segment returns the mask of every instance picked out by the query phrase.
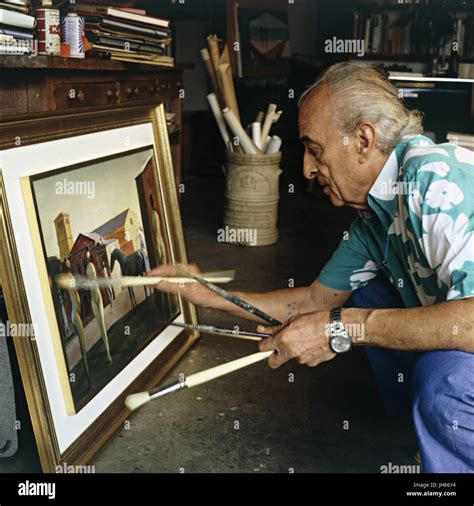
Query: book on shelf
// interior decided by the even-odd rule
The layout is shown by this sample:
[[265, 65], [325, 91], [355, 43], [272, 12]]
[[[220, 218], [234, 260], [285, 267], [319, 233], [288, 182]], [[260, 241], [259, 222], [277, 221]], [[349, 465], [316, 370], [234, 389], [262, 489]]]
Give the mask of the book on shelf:
[[97, 36], [109, 37], [115, 39], [125, 40], [138, 43], [139, 44], [154, 44], [162, 46], [170, 43], [171, 38], [161, 38], [151, 37], [144, 35], [120, 31], [120, 30], [107, 29], [98, 25], [88, 25], [85, 33], [90, 33]]
[[105, 36], [90, 31], [86, 31], [86, 36], [89, 42], [103, 46], [107, 46], [111, 48], [120, 49], [127, 51], [131, 51], [156, 54], [157, 55], [163, 55], [165, 52], [165, 45], [159, 44], [150, 44], [143, 41], [136, 41], [129, 39], [117, 37]]
[[153, 17], [146, 15], [138, 14], [131, 12], [124, 11], [123, 9], [111, 8], [107, 8], [107, 16], [115, 17], [138, 23], [149, 24], [163, 28], [169, 28], [170, 24], [169, 20]]
[[[171, 35], [171, 31], [164, 29], [158, 29], [117, 21], [109, 18], [103, 17], [105, 18], [94, 18], [98, 24], [104, 25], [105, 27], [109, 27], [126, 32], [132, 32], [147, 35], [151, 37], [164, 38], [169, 38]], [[86, 22], [89, 20], [86, 18]]]
[[36, 23], [36, 19], [32, 16], [3, 8], [0, 8], [0, 24], [3, 24], [18, 27], [18, 28], [33, 29]]
[[73, 4], [74, 11], [82, 15], [103, 16], [115, 18], [134, 23], [169, 29], [171, 21], [146, 15], [146, 11], [139, 9], [120, 8], [86, 4], [81, 3]]
[[18, 39], [26, 39], [30, 40], [34, 39], [34, 35], [33, 32], [29, 31], [20, 30], [15, 27], [11, 27], [7, 25], [0, 25], [0, 34], [7, 35], [14, 37]]
[[[0, 38], [0, 55], [25, 55], [36, 56], [38, 53], [38, 45], [36, 39], [20, 39], [10, 38], [7, 40]], [[8, 36], [0, 35], [0, 37], [10, 37]]]
[[371, 53], [377, 53], [382, 52], [382, 47], [383, 25], [383, 16], [380, 14], [372, 14], [372, 38]]
[[0, 8], [4, 8], [13, 12], [17, 12], [25, 14], [29, 14], [29, 8], [28, 4], [22, 4], [10, 3], [7, 1], [0, 1]]
[[146, 15], [146, 11], [144, 9], [125, 7], [115, 7], [118, 9], [122, 11], [128, 12], [141, 15]]
[[101, 54], [113, 59], [170, 66], [175, 63], [171, 55], [172, 32], [170, 25], [170, 21], [148, 16], [144, 10], [118, 6], [103, 6], [93, 5], [84, 1], [71, 5], [71, 10], [85, 19], [85, 34], [92, 50], [92, 54]]
[[433, 12], [419, 9], [410, 9], [410, 11], [389, 9], [382, 12], [380, 6], [372, 7], [364, 5], [353, 8], [353, 20], [352, 35], [354, 39], [363, 40], [366, 53], [400, 56], [408, 56], [449, 58], [453, 46], [460, 57], [468, 59], [474, 57], [474, 17], [469, 11], [465, 12], [447, 13], [447, 19], [444, 26], [448, 28], [450, 22], [452, 26], [452, 31], [446, 30], [442, 37], [439, 33], [439, 28]]
[[107, 46], [103, 46], [93, 43], [92, 46], [94, 53], [98, 55], [105, 55], [108, 59], [139, 63], [152, 64], [171, 67], [174, 66], [174, 58], [163, 55], [163, 56], [139, 53], [133, 51], [129, 51], [118, 49], [112, 49]]

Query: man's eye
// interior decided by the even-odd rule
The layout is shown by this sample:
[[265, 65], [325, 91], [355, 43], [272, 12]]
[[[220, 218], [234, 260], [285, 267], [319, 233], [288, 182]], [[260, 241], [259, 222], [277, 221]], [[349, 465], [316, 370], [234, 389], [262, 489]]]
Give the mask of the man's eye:
[[311, 155], [318, 159], [319, 157], [319, 151], [318, 151], [314, 149], [310, 149], [310, 153], [313, 154]]

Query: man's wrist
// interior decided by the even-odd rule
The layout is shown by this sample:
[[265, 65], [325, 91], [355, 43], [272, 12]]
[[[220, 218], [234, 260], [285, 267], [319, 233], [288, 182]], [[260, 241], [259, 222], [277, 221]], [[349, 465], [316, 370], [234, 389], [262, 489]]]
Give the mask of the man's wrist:
[[351, 338], [353, 345], [365, 345], [369, 344], [369, 331], [368, 318], [375, 309], [351, 308], [343, 308], [341, 313], [342, 321], [346, 330], [346, 331]]

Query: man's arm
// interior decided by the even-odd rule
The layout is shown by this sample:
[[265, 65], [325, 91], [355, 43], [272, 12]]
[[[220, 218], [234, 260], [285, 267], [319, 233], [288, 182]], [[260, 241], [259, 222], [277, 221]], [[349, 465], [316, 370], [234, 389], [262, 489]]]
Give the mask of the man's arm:
[[355, 324], [357, 329], [360, 324], [364, 330], [363, 335], [353, 338], [354, 344], [359, 344], [401, 350], [418, 350], [455, 349], [467, 352], [474, 353], [474, 297], [465, 299], [445, 302], [424, 307], [396, 309], [343, 309], [343, 322], [348, 325]]
[[[365, 309], [349, 308], [342, 311], [343, 322], [355, 345], [366, 345], [397, 350], [427, 351], [434, 350], [457, 350], [474, 353], [474, 297], [460, 300], [445, 302], [424, 307], [395, 309]], [[269, 365], [274, 369], [292, 359], [297, 359], [299, 363], [314, 367], [335, 357], [329, 345], [327, 334], [331, 311], [324, 310], [298, 316], [278, 327], [258, 327], [258, 331], [273, 334], [270, 338], [261, 341], [260, 351], [278, 350], [269, 360]]]
[[[263, 293], [239, 292], [235, 291], [230, 293], [242, 299], [277, 319], [283, 322], [296, 315], [329, 309], [344, 305], [353, 291], [331, 289], [316, 281], [308, 287], [285, 289]], [[178, 294], [195, 305], [211, 309], [215, 309], [231, 313], [239, 317], [262, 322], [259, 318], [250, 314], [199, 284], [180, 285], [163, 282], [155, 287], [162, 291]], [[199, 268], [194, 265], [179, 266], [163, 265], [148, 274], [154, 276], [174, 276], [179, 275], [180, 269], [184, 267], [191, 272], [199, 274]]]
[[[230, 292], [233, 294], [265, 312], [277, 319], [283, 322], [294, 316], [302, 314], [325, 310], [344, 305], [346, 301], [350, 298], [352, 291], [336, 290], [325, 286], [316, 281], [308, 287], [285, 289], [264, 293]], [[237, 316], [262, 322], [259, 318], [252, 315], [244, 311], [237, 306], [224, 299], [214, 299], [214, 304], [212, 308], [228, 312]]]

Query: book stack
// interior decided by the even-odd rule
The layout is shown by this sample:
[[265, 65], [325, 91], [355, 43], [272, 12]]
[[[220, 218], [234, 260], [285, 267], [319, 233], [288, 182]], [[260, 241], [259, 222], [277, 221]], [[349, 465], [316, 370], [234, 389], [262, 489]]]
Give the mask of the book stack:
[[7, 55], [30, 55], [35, 56], [37, 53], [37, 42], [34, 36], [34, 29], [36, 21], [33, 16], [28, 15], [29, 9], [29, 0], [0, 0], [0, 54]]
[[85, 18], [86, 36], [92, 50], [95, 54], [117, 60], [166, 66], [174, 66], [174, 60], [170, 53], [171, 34], [170, 21], [154, 17], [148, 16], [145, 10], [139, 9], [91, 4], [79, 2], [71, 5], [72, 11]]
[[381, 13], [375, 13], [369, 14], [365, 12], [356, 11], [354, 12], [353, 39], [364, 40], [364, 52], [378, 53], [383, 51], [382, 42], [384, 19]]
[[[364, 50], [367, 55], [378, 54], [396, 56], [437, 57], [441, 60], [448, 60], [455, 46], [454, 50], [460, 58], [471, 59], [474, 55], [474, 16], [468, 11], [454, 14], [446, 10], [445, 16], [436, 16], [435, 10], [417, 9], [412, 9], [405, 11], [389, 8], [382, 12], [376, 7], [361, 5], [353, 8], [353, 39], [364, 41]], [[402, 5], [409, 3], [405, 0]]]

